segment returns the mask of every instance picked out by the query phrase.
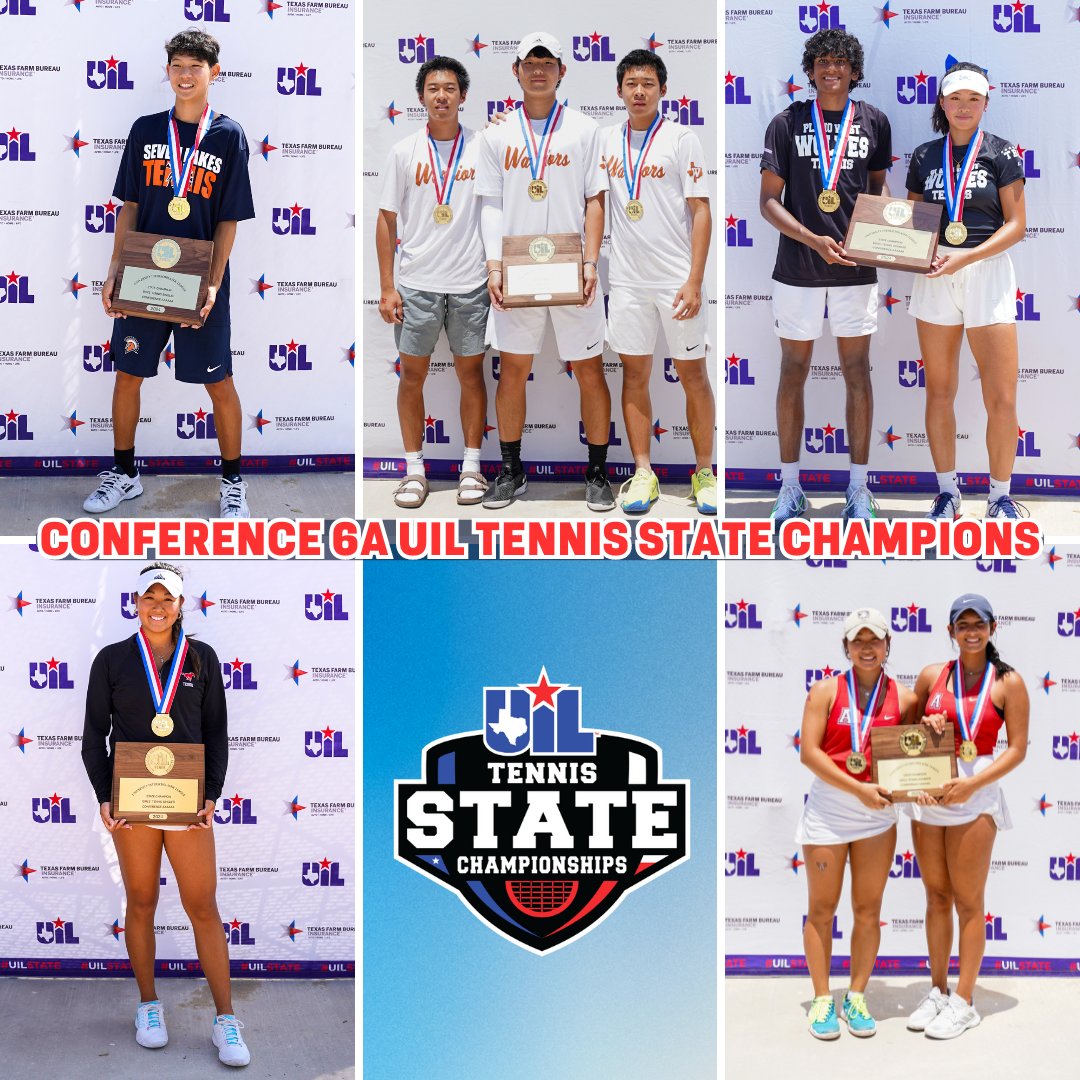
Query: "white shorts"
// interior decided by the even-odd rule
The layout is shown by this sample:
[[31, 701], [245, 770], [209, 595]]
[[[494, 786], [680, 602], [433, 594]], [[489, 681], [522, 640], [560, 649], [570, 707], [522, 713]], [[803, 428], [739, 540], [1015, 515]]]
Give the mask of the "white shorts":
[[964, 266], [954, 274], [930, 280], [924, 275], [916, 275], [908, 313], [914, 318], [937, 325], [962, 325], [969, 328], [1001, 323], [1013, 324], [1016, 316], [1016, 276], [1008, 252]]
[[535, 355], [539, 353], [544, 343], [549, 313], [555, 333], [558, 356], [563, 362], [587, 359], [601, 354], [606, 336], [606, 327], [602, 297], [598, 294], [591, 307], [564, 306], [552, 307], [520, 308], [507, 311], [498, 311], [492, 306], [489, 327], [489, 340], [492, 347], [500, 352]]
[[[904, 803], [904, 812], [913, 819], [928, 825], [943, 826], [959, 825], [974, 821], [983, 814], [990, 814], [999, 830], [1012, 829], [1012, 822], [1003, 793], [996, 782], [980, 789], [965, 803], [956, 805], [927, 807], [912, 803]], [[957, 757], [958, 776], [974, 776], [990, 765], [994, 760], [992, 755], [979, 756], [972, 762], [965, 762]]]
[[880, 810], [870, 810], [855, 796], [815, 777], [811, 786], [795, 836], [796, 842], [801, 845], [825, 845], [849, 843], [879, 835], [895, 825], [897, 821], [896, 809], [893, 805]]
[[864, 336], [876, 332], [878, 317], [878, 284], [820, 287], [797, 287], [773, 281], [774, 332], [778, 337], [799, 341], [815, 340], [822, 337], [826, 307], [831, 331], [834, 338]]
[[673, 304], [678, 288], [662, 289], [613, 286], [609, 292], [608, 315], [608, 343], [612, 351], [627, 355], [653, 355], [658, 329], [662, 329], [668, 356], [681, 360], [704, 359], [709, 344], [707, 330], [707, 299], [703, 292], [701, 309], [693, 319], [673, 320]]

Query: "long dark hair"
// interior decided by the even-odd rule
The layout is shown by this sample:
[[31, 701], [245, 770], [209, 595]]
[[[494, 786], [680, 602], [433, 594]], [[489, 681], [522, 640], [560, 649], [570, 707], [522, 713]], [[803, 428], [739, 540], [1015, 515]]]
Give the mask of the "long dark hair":
[[[144, 567], [139, 573], [140, 576], [148, 571], [155, 570], [164, 570], [175, 574], [183, 583], [183, 571], [175, 565], [162, 561], [156, 561]], [[174, 647], [179, 638], [180, 632], [183, 627], [183, 609], [181, 604], [176, 618], [171, 630]], [[196, 677], [201, 674], [201, 663], [195, 650], [189, 648], [188, 655]]]
[[987, 661], [993, 665], [997, 676], [1001, 677], [1015, 669], [1002, 660], [995, 645], [992, 641], [988, 641], [986, 648]]
[[[949, 123], [941, 103], [943, 99], [939, 89], [932, 116], [932, 129], [939, 134], [946, 134], [949, 130]], [[974, 71], [986, 76], [986, 69], [972, 62], [958, 62], [949, 68], [945, 73], [945, 77], [954, 72], [964, 70]]]

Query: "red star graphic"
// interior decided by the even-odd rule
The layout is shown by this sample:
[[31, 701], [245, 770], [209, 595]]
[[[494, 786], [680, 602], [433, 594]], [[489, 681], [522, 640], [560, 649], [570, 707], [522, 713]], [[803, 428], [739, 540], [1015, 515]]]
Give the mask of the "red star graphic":
[[258, 281], [257, 284], [257, 288], [260, 295], [274, 287], [272, 284], [265, 283], [264, 281]]
[[678, 99], [680, 106], [684, 108], [688, 108], [691, 100], [684, 95], [682, 98]]
[[1025, 151], [1019, 144], [1016, 144], [1015, 150], [1018, 156], [1022, 157]]
[[13, 424], [17, 419], [20, 414], [12, 410], [5, 414], [6, 419]]
[[291, 670], [291, 676], [294, 680], [298, 680], [302, 676], [308, 673], [306, 670], [300, 669], [298, 665], [294, 665]]
[[1070, 742], [1075, 743], [1080, 742], [1080, 736], [1075, 731], [1069, 735]]
[[804, 861], [800, 860], [796, 854], [792, 856], [791, 862], [791, 866], [793, 870], [797, 871], [798, 868], [806, 864]]
[[296, 67], [296, 71], [297, 75], [304, 75], [308, 69], [301, 61]]
[[725, 85], [733, 85], [735, 77], [729, 70], [725, 76]]
[[423, 35], [418, 33], [415, 37], [416, 44], [419, 46], [424, 44], [427, 40]]
[[919, 610], [918, 604], [912, 603], [907, 608], [909, 614], [913, 616], [918, 614]]
[[1080, 608], [1078, 608], [1073, 614], [1075, 618], [1080, 619]]
[[288, 928], [288, 932], [291, 939], [295, 938], [295, 936], [304, 932], [302, 929], [292, 926]]
[[243, 662], [237, 657], [230, 664], [233, 671], [238, 671], [242, 670], [243, 666]]
[[803, 87], [794, 83], [792, 80], [788, 80], [786, 84], [786, 92], [790, 95], [795, 93], [803, 89]]
[[1063, 557], [1056, 555], [1052, 548], [1048, 555], [1048, 560], [1052, 566], [1056, 561], [1061, 561]]
[[1026, 293], [1022, 292], [1019, 288], [1017, 288], [1015, 296], [1016, 301], [1022, 301]]
[[207, 414], [204, 409], [200, 408], [195, 415], [198, 420], [204, 420]]
[[598, 32], [594, 32], [590, 37], [590, 42], [594, 44], [598, 44], [601, 40], [601, 36]]
[[389, 119], [393, 120], [393, 118], [397, 116], [402, 114], [403, 110], [396, 110], [391, 103], [391, 105], [387, 107], [387, 115]]
[[986, 924], [992, 924], [994, 918], [991, 913], [987, 913], [984, 918]]
[[533, 697], [533, 709], [542, 705], [554, 706], [554, 696], [562, 689], [562, 685], [551, 684], [548, 680], [546, 669], [542, 668], [541, 674], [538, 683], [534, 685], [526, 685], [525, 687]]
[[319, 863], [320, 868], [324, 869], [328, 869], [330, 866], [330, 861], [324, 857]]
[[912, 851], [905, 851], [902, 856], [905, 862], [910, 862], [914, 857]]
[[86, 422], [78, 420], [73, 414], [71, 417], [64, 418], [67, 426], [69, 430], [74, 430], [79, 426], [83, 426]]
[[298, 216], [303, 208], [298, 204], [294, 203], [290, 208], [289, 206], [290, 211], [293, 216]]
[[110, 70], [114, 70], [117, 68], [118, 62], [111, 54], [109, 58], [106, 62], [107, 66]]
[[25, 607], [32, 606], [32, 602], [24, 600], [20, 598], [16, 598], [16, 609], [20, 610]]
[[68, 283], [70, 284], [72, 293], [77, 296], [78, 292], [87, 286], [78, 282], [77, 275]]
[[925, 85], [927, 82], [927, 75], [920, 70], [920, 71], [916, 77], [918, 85]]
[[748, 734], [748, 730], [744, 725], [737, 729], [738, 734], [742, 737], [744, 737]]
[[739, 859], [744, 859], [746, 855], [746, 851], [740, 848], [736, 853], [736, 857]]
[[745, 599], [741, 599], [737, 603], [737, 607], [740, 612], [745, 612], [748, 608], [748, 603]]
[[726, 225], [730, 228], [735, 226], [739, 219], [733, 215], [730, 215], [725, 218]]
[[320, 594], [325, 602], [329, 603], [333, 598], [336, 594], [328, 589], [326, 591]]
[[818, 5], [818, 10], [823, 14], [827, 14], [830, 5], [823, 0]]
[[274, 2], [274, 0], [267, 0], [267, 13], [272, 16], [273, 11], [279, 9], [284, 5]]
[[10, 131], [6, 132], [9, 140], [13, 141], [18, 138], [21, 133], [17, 130], [13, 127]]
[[232, 798], [227, 800], [234, 806], [241, 806], [243, 802], [242, 798], [238, 794], [234, 794]]
[[883, 19], [886, 23], [894, 17], [898, 17], [899, 13], [895, 12], [888, 11], [887, 9], [883, 9], [882, 12]]
[[291, 811], [294, 814], [307, 808], [303, 805], [299, 804], [298, 802], [293, 801], [290, 803]]
[[259, 153], [266, 154], [277, 149], [277, 147], [271, 144], [265, 139], [260, 142]]
[[7, 281], [11, 284], [16, 284], [19, 279], [21, 275], [19, 275], [13, 271], [5, 276]]
[[59, 805], [61, 798], [58, 794], [54, 792], [50, 798], [50, 805]]
[[836, 428], [830, 424], [826, 425], [823, 431], [824, 435], [828, 436], [834, 434]]
[[233, 929], [240, 930], [241, 924], [238, 919], [234, 919], [230, 921], [229, 926]]
[[80, 139], [76, 136], [72, 136], [71, 139], [72, 145], [71, 149], [77, 151], [90, 143], [87, 142]]
[[111, 199], [105, 204], [104, 203], [104, 208], [107, 213], [113, 213], [119, 206], [119, 204], [114, 204]]
[[323, 735], [324, 739], [330, 739], [335, 731], [337, 729], [333, 729], [328, 726], [326, 729], [321, 729], [320, 733]]
[[654, 423], [653, 429], [653, 433], [654, 437], [658, 438], [662, 434], [667, 433], [668, 429], [663, 428], [658, 421]]
[[1072, 865], [1075, 861], [1076, 857], [1071, 852], [1066, 858], [1066, 863]]
[[425, 425], [429, 427], [435, 426], [436, 422], [436, 418], [429, 416], [425, 417]]
[[28, 878], [29, 874], [37, 872], [35, 868], [29, 868], [28, 866], [24, 866], [20, 868], [21, 877]]
[[54, 926], [58, 929], [62, 928], [66, 925], [65, 921], [58, 917], [54, 922]]
[[490, 425], [485, 422], [484, 429], [484, 433], [485, 435], [497, 429], [494, 426]]
[[822, 670], [823, 677], [830, 677], [835, 674], [835, 669], [832, 669], [831, 666], [826, 665]]
[[887, 292], [884, 298], [885, 304], [890, 311], [891, 307], [901, 302], [898, 298], [894, 297], [888, 292]]
[[[511, 111], [514, 107], [515, 101], [511, 96], [501, 102], [505, 107], [505, 111]], [[1077, 156], [1080, 158], [1080, 155]]]
[[1021, 13], [1025, 5], [1020, 1], [1020, 0], [1016, 0], [1011, 6], [1015, 13]]
[[48, 662], [48, 670], [58, 670], [59, 662], [54, 656]]
[[298, 347], [298, 343], [295, 342], [295, 340], [290, 340], [287, 344], [287, 349], [291, 352], [295, 352]]
[[728, 365], [734, 367], [738, 366], [740, 358], [733, 352], [730, 356], [726, 357]]

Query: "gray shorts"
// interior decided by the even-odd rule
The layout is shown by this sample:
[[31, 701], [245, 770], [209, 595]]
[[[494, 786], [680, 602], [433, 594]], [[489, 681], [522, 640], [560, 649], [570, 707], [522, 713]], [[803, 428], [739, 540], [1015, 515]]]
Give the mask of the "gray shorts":
[[463, 294], [444, 294], [398, 287], [403, 303], [403, 323], [395, 324], [395, 340], [399, 352], [408, 355], [425, 357], [432, 355], [441, 330], [445, 327], [451, 352], [456, 356], [470, 356], [484, 353], [486, 346], [486, 331], [490, 301], [486, 284], [471, 292]]

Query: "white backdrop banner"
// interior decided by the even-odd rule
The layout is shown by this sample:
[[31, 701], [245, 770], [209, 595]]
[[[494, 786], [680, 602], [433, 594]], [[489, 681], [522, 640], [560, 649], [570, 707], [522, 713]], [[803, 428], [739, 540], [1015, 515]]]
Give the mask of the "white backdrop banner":
[[[168, 109], [174, 101], [165, 74], [164, 42], [182, 29], [204, 28], [221, 42], [221, 75], [211, 88], [211, 105], [239, 122], [247, 135], [256, 218], [240, 224], [230, 262], [233, 371], [245, 414], [243, 471], [353, 468], [354, 379], [353, 11], [349, 2], [242, 2], [238, 0], [175, 0], [147, 5], [122, 0], [0, 0], [0, 190], [0, 406], [0, 474], [94, 473], [111, 464], [112, 323], [99, 303], [120, 205], [111, 195], [129, 128], [136, 117]], [[205, 392], [198, 385], [173, 385], [171, 337], [156, 378], [144, 383], [137, 449], [139, 467], [148, 472], [214, 471], [218, 460], [216, 431]]]
[[[681, 2], [656, 13], [637, 0], [596, 18], [570, 0], [554, 0], [538, 12], [497, 8], [469, 0], [450, 9], [430, 1], [410, 4], [406, 16], [392, 6], [367, 8], [363, 29], [364, 70], [363, 215], [361, 242], [365, 244], [363, 338], [364, 364], [364, 475], [389, 478], [405, 473], [396, 408], [398, 361], [392, 328], [378, 314], [379, 284], [374, 238], [383, 173], [393, 143], [421, 129], [427, 117], [414, 88], [419, 65], [435, 55], [451, 55], [466, 65], [472, 84], [460, 117], [464, 125], [480, 130], [494, 111], [518, 106], [521, 92], [511, 70], [519, 40], [537, 28], [553, 33], [563, 44], [567, 74], [559, 90], [559, 99], [605, 127], [623, 122], [626, 113], [616, 93], [616, 62], [631, 49], [651, 48], [668, 66], [668, 95], [660, 107], [666, 120], [690, 126], [702, 141], [708, 167], [716, 162], [716, 23], [714, 10]], [[569, 370], [559, 362], [552, 332], [532, 368], [523, 450], [530, 479], [562, 479], [585, 472], [585, 440], [579, 417], [578, 393]], [[464, 449], [458, 414], [458, 382], [444, 334], [433, 355], [426, 390], [425, 460], [430, 478], [455, 477]], [[659, 477], [686, 479], [693, 470], [693, 450], [685, 418], [684, 395], [660, 337], [655, 358], [651, 390], [654, 415], [653, 467]], [[621, 368], [617, 355], [606, 349], [604, 366], [613, 401], [609, 462], [612, 478], [632, 476], [633, 465], [620, 410]], [[490, 349], [484, 365], [490, 401], [482, 454], [486, 471], [495, 471], [500, 460], [494, 403], [500, 357]], [[711, 263], [704, 288], [710, 302], [710, 340], [716, 345], [716, 287]], [[608, 241], [605, 237], [599, 269], [606, 296]], [[715, 167], [707, 170], [715, 223]], [[715, 359], [709, 365], [715, 385]]]
[[[887, 670], [900, 682], [912, 687], [923, 666], [955, 657], [947, 632], [948, 604], [964, 591], [986, 594], [997, 614], [999, 652], [1023, 676], [1032, 702], [1027, 759], [1001, 782], [1015, 827], [997, 834], [986, 892], [986, 952], [982, 972], [1080, 975], [1080, 739], [1075, 718], [1080, 699], [1080, 551], [1057, 548], [1030, 562], [1007, 561], [846, 564], [840, 560], [797, 563], [748, 563], [729, 576], [726, 594], [726, 949], [728, 974], [805, 973], [801, 934], [806, 905], [803, 853], [793, 836], [813, 774], [799, 763], [798, 736], [808, 686], [815, 680], [847, 668], [842, 651], [842, 624], [850, 609], [877, 606], [892, 622], [892, 648]], [[884, 895], [878, 971], [916, 974], [926, 971], [925, 895], [906, 817], [901, 814], [894, 865]], [[834, 972], [847, 971], [851, 921], [847, 881], [834, 925]], [[997, 751], [1007, 745], [1003, 726]]]
[[[939, 81], [952, 57], [988, 68], [991, 90], [986, 129], [1016, 144], [1026, 175], [1026, 240], [1009, 251], [1017, 273], [1016, 318], [1020, 352], [1018, 445], [1013, 490], [1016, 494], [1080, 495], [1080, 458], [1075, 411], [1075, 376], [1066, 361], [1078, 323], [1076, 239], [1080, 138], [1068, 121], [1078, 96], [1074, 59], [1079, 28], [1075, 4], [970, 2], [958, 5], [841, 3], [727, 7], [725, 94], [726, 265], [727, 485], [731, 489], [768, 487], [779, 480], [774, 406], [781, 350], [773, 331], [770, 298], [778, 235], [758, 211], [761, 141], [770, 118], [811, 92], [800, 62], [808, 34], [838, 26], [857, 36], [865, 51], [865, 80], [852, 95], [882, 109], [891, 121], [894, 161], [887, 179], [890, 192], [904, 196], [910, 156], [917, 146], [937, 137], [930, 124]], [[879, 271], [879, 318], [871, 349], [874, 415], [870, 457], [872, 487], [885, 491], [937, 491], [924, 423], [924, 372], [914, 321], [907, 313], [914, 279], [910, 273]], [[806, 417], [801, 463], [806, 488], [841, 491], [847, 482], [848, 456], [843, 384], [834, 339], [827, 333], [817, 342], [806, 390]], [[958, 467], [964, 489], [984, 494], [988, 486], [984, 410], [975, 362], [966, 343], [961, 354], [957, 404]]]
[[[258, 564], [198, 562], [186, 565], [184, 629], [211, 645], [221, 661], [229, 713], [229, 766], [214, 818], [219, 871], [218, 901], [235, 977], [352, 977], [355, 939], [354, 794], [354, 631], [358, 610], [352, 568], [345, 563], [277, 563], [271, 576]], [[48, 562], [23, 547], [4, 551], [4, 657], [0, 670], [7, 734], [0, 811], [6, 871], [1, 882], [0, 975], [114, 975], [130, 972], [124, 941], [124, 894], [113, 842], [103, 827], [81, 757], [86, 682], [93, 659], [103, 646], [134, 634], [138, 625], [131, 592], [141, 563]], [[190, 927], [166, 856], [155, 924], [159, 976], [200, 974]]]

